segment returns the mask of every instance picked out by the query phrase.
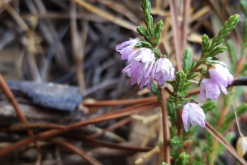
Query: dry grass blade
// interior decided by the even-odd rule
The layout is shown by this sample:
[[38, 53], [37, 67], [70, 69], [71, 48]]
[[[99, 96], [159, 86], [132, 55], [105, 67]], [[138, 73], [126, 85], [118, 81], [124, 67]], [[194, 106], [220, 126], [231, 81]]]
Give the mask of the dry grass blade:
[[100, 122], [113, 119], [130, 115], [134, 113], [137, 113], [152, 109], [153, 108], [160, 106], [158, 105], [160, 104], [155, 101], [151, 101], [153, 102], [148, 102], [143, 104], [139, 104], [131, 107], [125, 108], [121, 110], [109, 113], [93, 118], [70, 125], [62, 129], [54, 129], [47, 131], [41, 133], [29, 138], [22, 140], [0, 150], [0, 156], [2, 156], [21, 147], [38, 140], [44, 140], [53, 137], [53, 136], [61, 134], [73, 129], [75, 129], [86, 125]]
[[182, 60], [181, 45], [180, 40], [181, 42], [181, 38], [179, 34], [180, 30], [177, 18], [178, 18], [178, 16], [176, 8], [176, 2], [173, 0], [169, 0], [170, 4], [171, 17], [172, 21], [172, 28], [174, 29], [172, 29], [174, 41], [175, 47], [175, 52], [177, 64], [177, 69], [180, 70], [182, 69]]
[[242, 165], [247, 165], [246, 161], [242, 158], [240, 157], [236, 151], [222, 136], [215, 130], [214, 129], [210, 124], [206, 123], [206, 127], [205, 127], [208, 132], [227, 149]]
[[125, 16], [134, 23], [137, 24], [139, 24], [140, 21], [139, 20], [127, 7], [122, 4], [118, 3], [114, 1], [107, 1], [97, 0], [97, 2], [98, 2], [105, 5], [113, 10], [114, 10], [119, 13], [123, 14]]
[[72, 151], [76, 153], [82, 157], [83, 158], [87, 160], [90, 164], [95, 165], [102, 165], [102, 163], [101, 163], [92, 157], [91, 157], [85, 153], [85, 152], [80, 149], [77, 148], [70, 144], [66, 142], [54, 139], [51, 139], [47, 141], [49, 142], [60, 145], [61, 146], [63, 146]]
[[189, 23], [188, 25], [189, 21], [189, 12], [191, 1], [192, 0], [184, 0], [183, 16], [184, 16], [183, 18], [182, 29], [183, 27], [182, 32], [182, 47], [181, 47], [183, 51], [186, 48], [187, 42], [188, 29]]
[[130, 30], [136, 31], [136, 25], [133, 24], [127, 21], [120, 18], [117, 18], [113, 15], [94, 6], [89, 3], [88, 3], [83, 0], [73, 0], [75, 1], [80, 5], [84, 7], [88, 10], [111, 22], [112, 22], [120, 26]]

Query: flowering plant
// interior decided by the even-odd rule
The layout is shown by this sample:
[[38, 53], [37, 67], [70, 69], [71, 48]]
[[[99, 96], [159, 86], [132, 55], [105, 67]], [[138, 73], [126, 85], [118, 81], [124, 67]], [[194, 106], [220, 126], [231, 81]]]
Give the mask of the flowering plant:
[[[155, 94], [162, 105], [163, 121], [164, 125], [164, 137], [163, 144], [164, 154], [169, 155], [164, 157], [164, 162], [171, 164], [169, 154], [176, 160], [174, 164], [187, 164], [190, 159], [190, 164], [203, 164], [205, 160], [196, 153], [189, 158], [187, 153], [188, 149], [181, 153], [184, 149], [185, 142], [190, 138], [199, 143], [192, 135], [198, 131], [200, 127], [194, 127], [190, 128], [190, 122], [193, 126], [198, 125], [204, 128], [206, 125], [206, 112], [212, 111], [213, 113], [218, 114], [215, 110], [217, 106], [216, 102], [222, 93], [226, 95], [226, 100], [229, 100], [227, 88], [232, 84], [234, 80], [233, 76], [224, 62], [215, 60], [215, 56], [225, 51], [228, 48], [219, 46], [234, 28], [239, 21], [239, 15], [232, 15], [225, 23], [216, 36], [210, 41], [208, 36], [204, 34], [202, 37], [202, 49], [199, 61], [193, 61], [192, 56], [192, 50], [189, 48], [185, 49], [183, 56], [182, 70], [177, 70], [167, 55], [162, 54], [158, 47], [163, 25], [162, 21], [157, 22], [155, 26], [153, 24], [153, 18], [150, 14], [151, 5], [149, 0], [142, 0], [142, 7], [144, 14], [144, 22], [147, 27], [137, 26], [137, 32], [146, 40], [144, 41], [137, 38], [126, 41], [116, 46], [116, 50], [121, 54], [121, 60], [128, 60], [128, 64], [123, 70], [131, 79], [131, 84], [139, 84], [141, 89], [145, 86]], [[200, 106], [196, 101], [192, 99], [188, 100], [188, 90], [194, 87], [192, 83], [199, 80], [201, 102], [207, 102]], [[210, 145], [203, 147], [208, 156], [207, 163], [212, 163], [213, 159], [211, 153], [216, 148], [213, 148], [214, 143], [212, 135], [206, 131], [206, 139]], [[228, 41], [228, 47], [232, 53], [234, 48], [231, 41]], [[170, 94], [168, 100], [164, 95], [164, 89]], [[171, 126], [167, 126], [168, 115], [170, 120]], [[223, 126], [226, 127], [225, 121], [234, 119], [232, 117], [225, 120]], [[183, 122], [184, 132], [180, 127]], [[236, 63], [231, 66], [236, 69]], [[238, 111], [242, 110], [244, 107], [239, 107]], [[172, 148], [171, 152], [168, 147]], [[171, 138], [168, 137], [171, 133]]]

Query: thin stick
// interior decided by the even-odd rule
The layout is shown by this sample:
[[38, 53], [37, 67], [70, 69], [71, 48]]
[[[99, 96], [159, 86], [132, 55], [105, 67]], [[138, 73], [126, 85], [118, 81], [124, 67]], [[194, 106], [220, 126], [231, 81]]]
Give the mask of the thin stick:
[[240, 157], [236, 151], [222, 136], [215, 130], [214, 129], [210, 124], [206, 123], [206, 127], [205, 127], [208, 132], [213, 136], [214, 136], [215, 139], [217, 139], [217, 141], [221, 143], [234, 157], [243, 165], [247, 165], [246, 161], [241, 157]]
[[104, 141], [100, 140], [92, 139], [87, 139], [79, 137], [71, 137], [72, 141], [73, 139], [75, 140], [79, 140], [83, 142], [84, 143], [90, 144], [90, 145], [94, 146], [98, 146], [110, 148], [116, 149], [129, 151], [134, 152], [146, 152], [151, 150], [153, 148], [147, 147], [142, 147], [130, 145], [124, 145], [120, 143], [120, 144], [109, 142]]
[[182, 68], [182, 60], [181, 45], [180, 40], [181, 42], [181, 38], [179, 34], [179, 26], [177, 18], [179, 18], [176, 16], [178, 16], [176, 8], [176, 2], [173, 0], [169, 0], [170, 4], [171, 17], [172, 21], [172, 28], [173, 28], [172, 30], [174, 38], [175, 50], [176, 59], [177, 63], [177, 69], [180, 71]]
[[165, 94], [165, 90], [163, 89], [161, 89], [161, 101], [162, 115], [163, 131], [163, 140], [164, 158], [165, 163], [170, 164], [170, 156], [169, 139], [170, 134], [169, 130], [168, 119], [167, 104]]
[[60, 145], [61, 146], [63, 146], [79, 155], [90, 163], [90, 164], [95, 165], [104, 165], [101, 163], [97, 160], [92, 157], [91, 157], [84, 152], [83, 150], [79, 149], [68, 143], [67, 142], [54, 139], [49, 139], [51, 140], [46, 140], [49, 142]]
[[182, 28], [183, 28], [182, 31], [182, 47], [181, 45], [182, 50], [184, 50], [187, 44], [188, 27], [189, 25], [189, 12], [191, 1], [192, 0], [184, 0], [183, 17], [184, 15], [183, 19]]
[[129, 118], [126, 118], [122, 120], [121, 121], [114, 124], [107, 128], [102, 131], [102, 132], [87, 136], [86, 138], [89, 139], [94, 139], [99, 137], [105, 134], [106, 132], [111, 131], [124, 125], [131, 121], [131, 117], [127, 117]]
[[[17, 114], [17, 115], [21, 121], [23, 123], [27, 123], [27, 121], [19, 106], [19, 105], [12, 92], [6, 83], [1, 74], [0, 75], [0, 87], [4, 93], [11, 103], [15, 110]], [[32, 131], [32, 130], [28, 129], [30, 130], [27, 130], [28, 135], [31, 137], [35, 136], [34, 135]], [[35, 141], [35, 145], [38, 151], [41, 152], [41, 150], [37, 143]]]
[[[101, 101], [97, 101], [93, 103], [82, 103], [84, 106], [89, 107], [93, 107], [110, 106], [127, 105], [131, 105], [143, 103], [151, 101], [156, 101], [158, 103], [157, 97], [153, 96], [155, 97], [142, 98], [134, 99], [115, 100], [109, 100]], [[198, 94], [200, 92], [200, 88], [196, 88], [189, 90], [188, 93], [187, 97], [188, 97]], [[170, 92], [168, 88], [165, 88], [166, 91], [170, 94], [171, 94], [171, 90]]]

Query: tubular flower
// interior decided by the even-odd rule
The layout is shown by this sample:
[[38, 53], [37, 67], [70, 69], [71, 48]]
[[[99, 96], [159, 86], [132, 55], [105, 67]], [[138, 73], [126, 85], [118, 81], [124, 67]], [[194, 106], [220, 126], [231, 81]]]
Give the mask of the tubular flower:
[[128, 59], [129, 65], [128, 65], [124, 68], [122, 72], [127, 74], [130, 78], [131, 76], [131, 85], [135, 84], [136, 82], [139, 86], [141, 83], [141, 88], [146, 85], [148, 86], [148, 89], [150, 89], [153, 82], [153, 78], [150, 75], [151, 72], [153, 68], [155, 61], [155, 56], [151, 49], [145, 48], [141, 48], [136, 50], [130, 54]]
[[129, 40], [122, 43], [116, 46], [116, 48], [115, 48], [117, 52], [120, 52], [121, 56], [121, 60], [129, 59], [128, 58], [128, 57], [132, 52], [136, 50], [135, 47], [135, 46], [140, 40], [137, 38], [133, 39], [129, 39]]
[[220, 64], [216, 64], [209, 68], [209, 74], [211, 78], [218, 86], [224, 94], [227, 94], [227, 89], [226, 89], [229, 83], [230, 84], [231, 84], [233, 80], [233, 77], [229, 71], [224, 63], [218, 63]]
[[200, 96], [202, 101], [205, 101], [205, 92], [206, 94], [206, 98], [209, 98], [215, 101], [216, 101], [220, 94], [220, 89], [216, 83], [210, 78], [210, 79], [205, 78], [201, 81], [200, 90]]
[[184, 105], [183, 104], [182, 114], [182, 118], [184, 126], [185, 131], [189, 131], [188, 130], [190, 126], [190, 122], [193, 126], [198, 124], [199, 125], [202, 127], [205, 127], [205, 114], [202, 109], [197, 103], [193, 102], [189, 102]]
[[120, 52], [122, 61], [123, 60], [128, 60], [128, 64], [122, 71], [122, 72], [127, 74], [131, 79], [131, 85], [136, 84], [140, 85], [140, 88], [142, 88], [146, 85], [148, 89], [150, 89], [155, 78], [157, 80], [159, 85], [161, 85], [166, 81], [169, 79], [172, 80], [174, 79], [174, 73], [175, 69], [169, 59], [165, 58], [157, 59], [152, 49], [146, 48], [144, 47], [140, 48], [136, 48], [135, 45], [141, 41], [138, 39], [131, 39], [129, 40], [124, 42], [116, 46], [116, 51]]
[[173, 65], [169, 59], [164, 57], [165, 58], [161, 58], [157, 60], [152, 71], [152, 77], [156, 79], [157, 80], [159, 85], [161, 85], [166, 81], [169, 79], [172, 81], [174, 80], [175, 69]]

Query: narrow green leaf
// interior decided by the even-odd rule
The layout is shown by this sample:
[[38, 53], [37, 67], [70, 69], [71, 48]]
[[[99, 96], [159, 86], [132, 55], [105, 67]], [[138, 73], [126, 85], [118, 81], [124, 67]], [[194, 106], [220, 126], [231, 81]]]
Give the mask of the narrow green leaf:
[[183, 63], [182, 68], [185, 74], [189, 73], [191, 69], [192, 65], [192, 50], [190, 48], [186, 48], [188, 49], [185, 49], [183, 57]]
[[224, 38], [225, 38], [229, 35], [231, 30], [235, 28], [235, 26], [239, 21], [239, 15], [235, 14], [236, 15], [231, 16], [225, 23], [218, 33], [213, 39], [208, 50], [210, 52], [217, 46], [221, 43], [223, 42]]
[[209, 54], [210, 55], [206, 55], [206, 58], [211, 57], [213, 57], [219, 54], [219, 53], [223, 53], [226, 49], [227, 51], [227, 47], [216, 47], [216, 48], [212, 50]]
[[171, 140], [170, 138], [170, 143], [172, 147], [181, 147], [183, 143], [183, 142], [180, 137], [181, 136], [174, 136]]
[[230, 69], [234, 72], [235, 72], [237, 63], [236, 54], [237, 56], [237, 51], [236, 51], [234, 43], [233, 44], [232, 40], [228, 39], [230, 40], [227, 40], [227, 46], [229, 53], [231, 61], [231, 65], [232, 63], [231, 68], [233, 69]]
[[140, 41], [139, 43], [134, 46], [137, 48], [145, 47], [148, 48], [152, 48], [152, 45], [148, 42], [144, 41]]
[[205, 163], [196, 161], [197, 160], [192, 160], [190, 161], [191, 165], [205, 165]]
[[[247, 47], [247, 18], [246, 18], [244, 23], [245, 23], [244, 27], [245, 25], [244, 30], [244, 42], [243, 40], [244, 44], [244, 48], [245, 48]], [[243, 52], [242, 54], [244, 54]], [[246, 3], [247, 3], [247, 2], [246, 1]], [[245, 50], [246, 49], [244, 49], [244, 50]]]
[[164, 162], [163, 161], [162, 165], [170, 165], [168, 164]]
[[188, 155], [184, 152], [182, 153], [181, 153], [177, 159], [176, 158], [175, 165], [187, 165], [188, 164], [189, 156], [190, 155]]
[[150, 15], [151, 5], [150, 1], [148, 0], [142, 0], [142, 7], [144, 14], [144, 21], [146, 25], [148, 33], [149, 33], [150, 37], [153, 37], [154, 35], [153, 21], [153, 17]]
[[153, 43], [147, 31], [144, 27], [140, 26], [138, 26], [137, 29], [136, 29], [139, 34], [144, 37], [144, 39], [150, 43], [152, 46], [153, 44]]
[[151, 90], [158, 99], [160, 102], [161, 99], [160, 92], [158, 88], [158, 85], [157, 84], [153, 82], [152, 87], [151, 85]]
[[202, 56], [203, 58], [206, 54], [207, 56], [207, 51], [210, 45], [209, 37], [205, 34], [202, 36]]
[[240, 4], [246, 15], [247, 15], [247, 1], [245, 0], [241, 0], [240, 3]]
[[156, 23], [155, 32], [155, 42], [157, 47], [159, 44], [159, 42], [161, 34], [160, 34], [162, 30], [164, 24], [162, 20], [160, 20], [160, 21]]
[[[243, 113], [247, 111], [247, 103], [240, 105], [237, 109], [236, 107], [236, 112], [238, 116], [242, 115]], [[229, 113], [225, 119], [224, 123], [230, 123], [235, 119], [235, 115], [233, 111]]]
[[211, 111], [213, 109], [217, 107], [217, 102], [216, 102], [212, 100], [207, 101], [209, 102], [204, 103], [201, 107], [204, 111], [205, 112]]
[[245, 64], [242, 69], [241, 71], [241, 75], [246, 75], [247, 69], [247, 64]]
[[243, 92], [245, 88], [245, 86], [237, 86], [235, 91], [232, 95], [233, 100], [238, 99], [238, 98]]
[[207, 159], [208, 164], [213, 164], [213, 159], [211, 154], [214, 150], [213, 146], [214, 144], [214, 140], [212, 135], [207, 131], [205, 133], [207, 141], [207, 145], [206, 149]]

